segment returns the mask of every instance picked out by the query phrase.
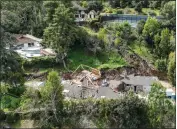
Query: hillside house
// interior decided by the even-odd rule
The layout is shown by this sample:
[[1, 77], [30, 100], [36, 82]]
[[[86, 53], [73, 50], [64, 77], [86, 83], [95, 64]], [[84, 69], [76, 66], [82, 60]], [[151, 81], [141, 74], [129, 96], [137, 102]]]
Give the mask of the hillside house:
[[75, 10], [76, 8], [75, 21], [77, 22], [84, 21], [87, 17], [87, 12], [86, 14], [87, 10], [87, 9], [82, 7], [78, 4], [77, 3], [76, 1], [72, 1], [73, 7]]
[[49, 56], [55, 56], [56, 54], [52, 49], [48, 48], [46, 48], [44, 49], [41, 44], [42, 41], [43, 40], [28, 34], [24, 35], [20, 34], [15, 34], [14, 37], [16, 38], [16, 42], [15, 43], [11, 49], [18, 53], [21, 57], [26, 58], [26, 59], [34, 57]]
[[94, 19], [97, 15], [97, 13], [93, 10], [91, 10], [87, 15], [89, 16], [86, 18], [90, 19]]
[[158, 79], [157, 77], [149, 76], [138, 76], [130, 75], [128, 76], [122, 80], [121, 81], [125, 83], [125, 91], [127, 91], [131, 89], [135, 92], [138, 93], [136, 92], [140, 92], [149, 93], [151, 89], [151, 85], [155, 82], [159, 80]]
[[25, 35], [19, 34], [15, 34], [17, 35], [14, 35], [16, 39], [16, 43], [12, 46], [14, 46], [13, 49], [18, 50], [20, 49], [27, 50], [30, 48], [42, 48], [41, 44], [40, 44], [42, 41], [42, 39], [40, 39], [31, 35], [27, 34]]
[[77, 10], [75, 16], [75, 22], [83, 22], [87, 20], [88, 19], [92, 19], [96, 18], [97, 14], [94, 10], [91, 10], [89, 13], [87, 9], [82, 7], [78, 4], [77, 3], [76, 1], [72, 1], [73, 7], [73, 8]]

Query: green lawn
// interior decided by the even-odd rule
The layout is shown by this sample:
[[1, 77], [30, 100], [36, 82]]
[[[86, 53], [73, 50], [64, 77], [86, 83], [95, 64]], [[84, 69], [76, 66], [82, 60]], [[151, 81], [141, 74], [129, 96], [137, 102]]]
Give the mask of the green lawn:
[[76, 49], [78, 50], [73, 50], [70, 52], [68, 57], [69, 63], [68, 65], [69, 69], [73, 70], [77, 68], [80, 64], [88, 65], [89, 66], [100, 69], [101, 68], [108, 68], [112, 69], [120, 67], [127, 65], [125, 61], [120, 57], [121, 56], [116, 53], [112, 53], [108, 55], [109, 54], [101, 54], [96, 56], [92, 55], [89, 55], [85, 53], [83, 49]]

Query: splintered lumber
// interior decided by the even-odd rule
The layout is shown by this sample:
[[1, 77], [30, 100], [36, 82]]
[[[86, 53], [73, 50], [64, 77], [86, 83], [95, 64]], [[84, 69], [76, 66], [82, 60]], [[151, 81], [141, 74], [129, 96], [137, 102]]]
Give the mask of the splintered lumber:
[[96, 69], [94, 69], [94, 68], [90, 71], [96, 75], [101, 76], [100, 71]]
[[81, 66], [80, 64], [71, 75], [73, 75]]

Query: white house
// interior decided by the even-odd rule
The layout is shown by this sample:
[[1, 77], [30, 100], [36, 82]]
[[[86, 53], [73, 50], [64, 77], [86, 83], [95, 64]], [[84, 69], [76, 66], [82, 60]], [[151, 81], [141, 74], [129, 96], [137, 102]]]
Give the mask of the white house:
[[96, 17], [97, 13], [93, 10], [92, 10], [87, 14], [89, 20], [90, 19], [94, 19]]
[[14, 35], [16, 39], [16, 44], [14, 45], [14, 49], [19, 50], [19, 49], [26, 50], [30, 48], [41, 48], [43, 47], [39, 44], [42, 42], [42, 39], [40, 39], [28, 34], [24, 35], [16, 34], [18, 35]]

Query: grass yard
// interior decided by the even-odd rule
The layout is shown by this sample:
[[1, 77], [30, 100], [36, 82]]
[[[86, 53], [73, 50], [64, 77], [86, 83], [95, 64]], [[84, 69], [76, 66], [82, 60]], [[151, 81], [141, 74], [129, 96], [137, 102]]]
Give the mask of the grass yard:
[[70, 70], [74, 70], [81, 64], [87, 65], [92, 67], [100, 69], [101, 68], [108, 68], [112, 69], [120, 67], [127, 65], [124, 59], [123, 59], [116, 53], [106, 54], [102, 54], [95, 56], [86, 54], [83, 49], [76, 49], [78, 50], [74, 50], [70, 52], [68, 57], [69, 62], [68, 66]]

